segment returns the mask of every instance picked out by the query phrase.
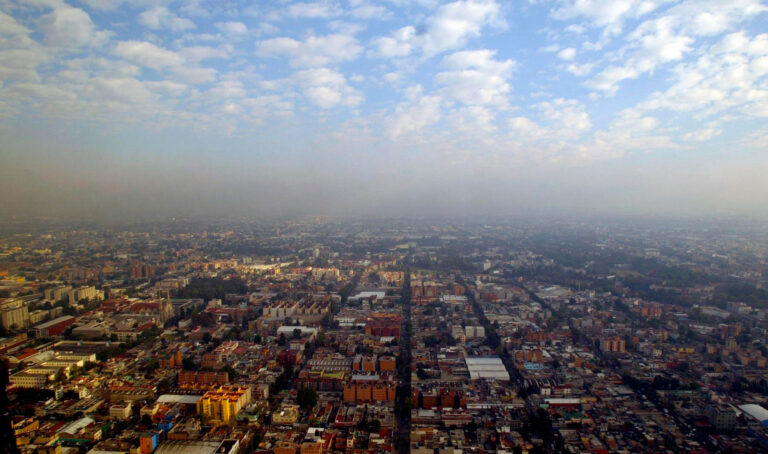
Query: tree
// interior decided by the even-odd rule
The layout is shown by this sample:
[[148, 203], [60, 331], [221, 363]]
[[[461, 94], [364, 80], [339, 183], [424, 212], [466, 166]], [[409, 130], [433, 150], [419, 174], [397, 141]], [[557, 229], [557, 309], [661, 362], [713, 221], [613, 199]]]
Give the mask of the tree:
[[381, 422], [377, 419], [369, 421], [364, 420], [360, 422], [358, 426], [361, 430], [365, 430], [372, 433], [378, 433], [381, 428]]
[[303, 387], [298, 393], [297, 397], [297, 401], [300, 406], [301, 407], [309, 411], [316, 405], [318, 398], [317, 392], [313, 388], [309, 387]]
[[210, 343], [212, 339], [212, 334], [211, 336], [210, 332], [205, 332], [202, 337], [203, 342], [208, 343]]
[[153, 358], [149, 360], [145, 366], [145, 369], [147, 373], [152, 373], [158, 369], [159, 367], [159, 361], [157, 358]]
[[166, 378], [162, 378], [158, 383], [157, 388], [159, 393], [165, 393], [169, 390], [171, 385], [170, 381]]
[[234, 381], [237, 376], [238, 375], [236, 371], [233, 367], [229, 365], [226, 365], [219, 370], [222, 372], [227, 372], [230, 382]]
[[184, 357], [182, 361], [182, 366], [184, 370], [186, 370], [191, 371], [196, 370], [196, 365], [194, 361], [191, 357]]

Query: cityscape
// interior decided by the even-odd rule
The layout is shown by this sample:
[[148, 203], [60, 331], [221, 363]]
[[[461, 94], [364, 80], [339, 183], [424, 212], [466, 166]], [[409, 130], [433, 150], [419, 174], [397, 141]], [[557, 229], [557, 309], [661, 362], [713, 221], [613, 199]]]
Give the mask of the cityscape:
[[737, 454], [768, 453], [768, 0], [0, 0], [0, 454]]
[[0, 245], [2, 352], [7, 369], [5, 439], [23, 453], [256, 453], [669, 452], [763, 452], [768, 449], [768, 290], [768, 239], [765, 223], [600, 221], [348, 220], [313, 218], [268, 223], [244, 220], [209, 224], [180, 220], [116, 227], [6, 224]]

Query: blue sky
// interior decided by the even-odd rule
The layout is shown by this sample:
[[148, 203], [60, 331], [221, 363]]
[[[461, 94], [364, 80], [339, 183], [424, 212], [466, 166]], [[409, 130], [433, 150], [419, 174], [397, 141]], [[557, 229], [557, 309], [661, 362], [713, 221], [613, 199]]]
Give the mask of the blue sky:
[[[515, 2], [422, 0], [285, 2], [245, 1], [0, 0], [0, 132], [4, 137], [5, 189], [19, 193], [19, 184], [28, 186], [12, 208], [42, 203], [48, 209], [61, 204], [61, 194], [90, 201], [91, 212], [138, 193], [152, 200], [152, 190], [168, 195], [191, 180], [213, 192], [230, 192], [226, 202], [235, 207], [249, 189], [262, 195], [254, 209], [270, 206], [263, 194], [271, 184], [292, 181], [306, 192], [322, 185], [329, 199], [348, 197], [348, 188], [333, 175], [366, 189], [359, 192], [386, 211], [409, 194], [423, 195], [412, 209], [440, 205], [434, 185], [451, 186], [456, 203], [476, 202], [487, 192], [537, 193], [537, 205], [556, 198], [563, 207], [581, 206], [570, 198], [575, 188], [589, 188], [581, 195], [592, 198], [612, 189], [620, 194], [603, 202], [614, 208], [638, 203], [650, 212], [664, 200], [667, 212], [688, 203], [700, 211], [737, 206], [752, 213], [766, 201], [762, 179], [768, 133], [768, 3], [760, 0], [532, 0]], [[193, 206], [197, 197], [168, 196], [167, 206]], [[518, 202], [488, 204], [486, 211], [509, 209]], [[541, 189], [540, 178], [555, 178], [563, 184]], [[92, 192], [111, 194], [112, 199], [89, 199]], [[298, 192], [277, 204], [297, 204]], [[71, 174], [79, 184], [60, 178], [62, 172]]]

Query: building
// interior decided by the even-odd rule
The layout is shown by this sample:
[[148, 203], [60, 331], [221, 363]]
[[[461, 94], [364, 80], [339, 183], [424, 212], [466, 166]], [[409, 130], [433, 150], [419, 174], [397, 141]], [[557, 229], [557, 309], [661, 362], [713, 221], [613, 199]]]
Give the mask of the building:
[[99, 322], [92, 322], [87, 324], [78, 326], [72, 330], [72, 335], [84, 339], [96, 339], [106, 335], [108, 331], [109, 327], [103, 323]]
[[761, 406], [756, 404], [746, 404], [738, 407], [741, 411], [751, 419], [759, 424], [764, 427], [768, 427], [768, 410]]
[[600, 340], [600, 347], [601, 351], [606, 352], [613, 352], [622, 353], [626, 352], [626, 340], [619, 338], [605, 338]]
[[132, 404], [129, 402], [121, 402], [110, 406], [109, 410], [109, 414], [110, 418], [118, 420], [125, 420], [129, 419], [132, 413]]
[[394, 402], [396, 387], [396, 381], [379, 376], [380, 375], [353, 375], [345, 385], [343, 391], [343, 400], [346, 402], [355, 402], [359, 403], [366, 402]]
[[472, 380], [482, 379], [493, 380], [510, 381], [510, 376], [500, 358], [495, 356], [493, 357], [467, 357], [465, 361]]
[[72, 288], [71, 286], [58, 286], [53, 288], [45, 290], [44, 293], [44, 301], [54, 303], [63, 300], [68, 297], [69, 293]]
[[82, 300], [103, 300], [103, 292], [99, 291], [93, 286], [83, 286], [73, 289], [71, 289], [68, 294], [69, 303], [74, 304]]
[[152, 454], [158, 446], [160, 439], [160, 432], [149, 432], [147, 433], [142, 433], [139, 438], [140, 444], [140, 454]]
[[15, 330], [25, 328], [29, 326], [29, 313], [27, 305], [22, 299], [5, 299], [0, 305], [0, 320], [4, 328], [8, 330]]
[[68, 327], [75, 323], [76, 319], [72, 316], [63, 316], [41, 324], [34, 327], [33, 330], [36, 338], [56, 336], [59, 335]]
[[251, 392], [250, 387], [244, 386], [234, 386], [224, 385], [222, 386], [214, 387], [203, 395], [197, 403], [198, 414], [209, 420], [225, 422], [232, 422], [239, 411], [250, 402]]
[[9, 380], [11, 384], [21, 388], [39, 388], [45, 386], [49, 379], [54, 378], [47, 374], [30, 373], [23, 371], [10, 376]]
[[209, 387], [213, 385], [226, 385], [229, 381], [229, 377], [227, 372], [203, 371], [196, 372], [194, 371], [181, 371], [178, 376], [178, 383], [181, 388], [190, 387]]
[[206, 454], [233, 454], [238, 452], [240, 448], [238, 440], [209, 441], [195, 440], [166, 440], [161, 442], [155, 452], [155, 454], [178, 454], [183, 453]]
[[383, 372], [391, 372], [395, 371], [396, 367], [396, 361], [395, 357], [390, 355], [382, 356], [378, 359], [379, 365], [379, 370]]
[[483, 326], [471, 326], [467, 325], [469, 326], [465, 326], [465, 335], [466, 339], [479, 338], [485, 338], [485, 330]]
[[298, 421], [299, 413], [299, 405], [294, 405], [282, 404], [279, 409], [272, 414], [272, 424], [292, 424]]
[[277, 329], [277, 335], [283, 334], [287, 337], [293, 336], [295, 330], [298, 330], [301, 336], [309, 336], [312, 340], [317, 334], [317, 328], [309, 327], [298, 325], [283, 325]]
[[727, 405], [720, 405], [712, 404], [706, 408], [706, 414], [709, 421], [718, 431], [730, 431], [735, 427], [737, 419], [735, 410], [731, 407]]

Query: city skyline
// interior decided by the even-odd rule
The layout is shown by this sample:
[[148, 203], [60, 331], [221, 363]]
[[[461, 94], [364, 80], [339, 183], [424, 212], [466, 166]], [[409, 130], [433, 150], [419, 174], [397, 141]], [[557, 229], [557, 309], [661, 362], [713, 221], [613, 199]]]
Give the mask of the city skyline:
[[240, 215], [269, 216], [305, 214], [407, 216], [429, 215], [657, 215], [763, 216], [768, 202], [766, 147], [768, 140], [768, 40], [765, 1], [568, 0], [507, 3], [486, 0], [446, 2], [430, 1], [272, 3], [183, 1], [162, 2], [6, 0], [0, 2], [0, 109], [2, 218], [46, 215], [70, 219]]

